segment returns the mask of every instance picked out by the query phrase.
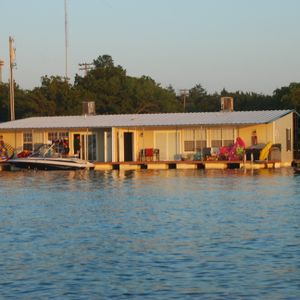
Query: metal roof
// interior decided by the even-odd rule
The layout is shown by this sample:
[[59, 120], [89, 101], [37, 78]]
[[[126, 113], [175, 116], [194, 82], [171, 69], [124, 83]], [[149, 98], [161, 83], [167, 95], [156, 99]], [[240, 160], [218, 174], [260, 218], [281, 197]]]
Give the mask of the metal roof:
[[212, 126], [217, 125], [245, 125], [269, 123], [290, 113], [294, 110], [269, 110], [267, 111], [245, 111], [223, 112], [207, 112], [185, 113], [172, 113], [150, 114], [123, 114], [119, 115], [71, 116], [34, 117], [1, 123], [0, 124], [0, 130], [35, 129], [54, 129], [63, 128], [67, 129], [76, 128], [100, 128], [123, 127], [173, 126], [190, 126], [201, 125], [205, 126], [210, 125]]

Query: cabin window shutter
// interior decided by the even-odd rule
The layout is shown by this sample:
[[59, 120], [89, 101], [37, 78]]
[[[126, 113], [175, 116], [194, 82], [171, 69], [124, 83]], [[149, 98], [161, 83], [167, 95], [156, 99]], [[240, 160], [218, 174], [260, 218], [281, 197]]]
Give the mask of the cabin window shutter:
[[291, 151], [291, 130], [292, 129], [288, 128], [286, 130], [286, 149], [287, 151]]

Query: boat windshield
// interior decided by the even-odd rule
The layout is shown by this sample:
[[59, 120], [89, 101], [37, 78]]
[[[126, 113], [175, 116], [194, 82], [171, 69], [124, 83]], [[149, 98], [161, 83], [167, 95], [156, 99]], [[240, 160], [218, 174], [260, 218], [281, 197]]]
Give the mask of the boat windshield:
[[55, 148], [55, 144], [54, 143], [52, 144], [44, 144], [39, 147], [36, 151], [32, 153], [31, 157], [58, 157], [59, 155]]

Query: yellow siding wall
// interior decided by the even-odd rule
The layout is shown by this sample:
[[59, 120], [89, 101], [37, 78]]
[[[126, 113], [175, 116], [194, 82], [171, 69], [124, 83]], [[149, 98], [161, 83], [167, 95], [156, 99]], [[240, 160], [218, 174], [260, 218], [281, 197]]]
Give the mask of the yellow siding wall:
[[138, 142], [139, 149], [152, 148], [153, 148], [154, 142], [154, 134], [153, 130], [143, 130], [145, 131], [140, 130], [136, 132], [138, 133], [137, 134]]
[[114, 161], [120, 161], [120, 162], [124, 161], [124, 133], [127, 132], [132, 132], [133, 134], [133, 157], [134, 161], [139, 159], [139, 154], [141, 149], [149, 148], [153, 148], [154, 141], [153, 138], [154, 134], [153, 130], [147, 129], [149, 130], [135, 129], [123, 129], [119, 128], [121, 129], [115, 129], [114, 134], [114, 140], [115, 150]]
[[245, 141], [247, 147], [251, 145], [251, 139], [252, 133], [255, 129], [257, 135], [258, 143], [266, 143], [270, 141], [274, 144], [281, 144], [281, 159], [283, 163], [291, 163], [293, 159], [293, 133], [292, 136], [292, 144], [291, 151], [286, 150], [286, 128], [293, 130], [293, 113], [291, 113], [269, 124], [265, 124], [257, 125], [239, 129], [239, 134]]
[[257, 139], [257, 143], [262, 143], [267, 144], [270, 140], [272, 143], [273, 139], [273, 128], [272, 124], [259, 124], [261, 125], [256, 125], [243, 128], [239, 128], [239, 136], [245, 141], [246, 145], [246, 147], [248, 147], [252, 145], [251, 140], [253, 130], [254, 131], [256, 131]]
[[[281, 144], [281, 159], [283, 163], [291, 163], [293, 159], [293, 150], [294, 146], [293, 135], [293, 113], [291, 113], [279, 119], [274, 122], [274, 136], [275, 142], [273, 142], [277, 144], [277, 143]], [[291, 147], [291, 151], [287, 151], [286, 138], [286, 129], [291, 129], [292, 131], [292, 137], [291, 135], [292, 140]]]
[[23, 146], [23, 134], [20, 132], [5, 132], [0, 134], [2, 135], [5, 143], [10, 145], [14, 148], [19, 148]]
[[118, 142], [117, 141], [117, 134], [118, 130], [116, 128], [112, 128], [112, 162], [116, 162], [118, 161], [117, 146]]
[[[19, 131], [15, 131], [17, 132], [2, 132], [1, 134], [3, 137], [4, 142], [10, 145], [14, 148], [21, 151], [23, 147], [23, 132]], [[33, 132], [33, 142], [40, 143], [47, 143], [48, 141], [48, 133], [49, 131], [36, 130], [34, 131]], [[85, 134], [88, 132], [85, 130], [79, 130], [74, 131], [69, 131], [69, 140], [70, 154], [74, 154], [73, 143], [73, 134]], [[98, 142], [100, 139], [101, 132], [89, 131], [89, 133], [96, 133]], [[100, 146], [102, 146], [101, 142], [98, 145], [97, 155], [99, 158], [100, 154]], [[62, 131], [67, 131], [65, 130], [52, 130], [57, 132]], [[24, 132], [31, 132], [31, 130], [24, 130]]]

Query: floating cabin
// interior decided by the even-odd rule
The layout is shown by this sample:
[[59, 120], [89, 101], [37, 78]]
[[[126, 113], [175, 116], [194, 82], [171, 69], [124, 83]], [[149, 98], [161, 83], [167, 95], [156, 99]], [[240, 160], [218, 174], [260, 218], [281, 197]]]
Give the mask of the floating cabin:
[[[0, 136], [5, 143], [16, 149], [33, 151], [42, 144], [64, 139], [68, 141], [70, 150], [69, 155], [78, 155], [83, 159], [95, 162], [96, 170], [123, 169], [169, 169], [173, 168], [182, 169], [217, 168], [268, 168], [291, 166], [294, 159], [294, 154], [298, 133], [298, 113], [292, 110], [246, 111], [233, 111], [232, 102], [226, 103], [227, 99], [222, 99], [222, 111], [216, 112], [137, 114], [103, 115], [87, 114], [76, 116], [35, 117], [0, 123]], [[245, 143], [243, 155], [232, 159], [220, 154], [221, 149], [233, 147], [238, 137]], [[260, 160], [259, 152], [267, 144], [273, 144], [264, 161]]]

